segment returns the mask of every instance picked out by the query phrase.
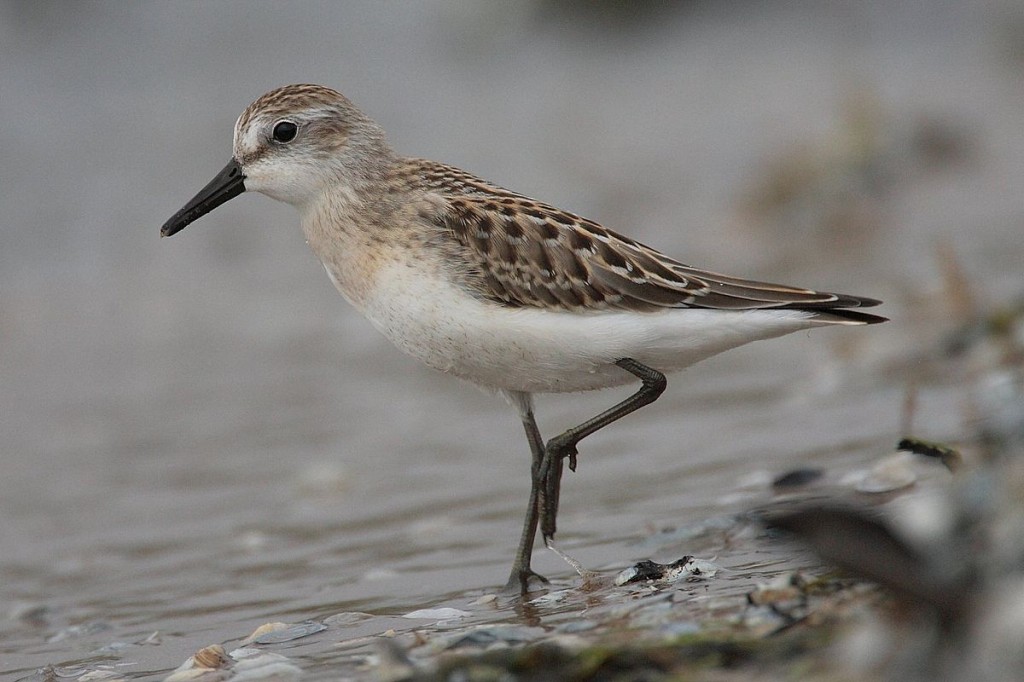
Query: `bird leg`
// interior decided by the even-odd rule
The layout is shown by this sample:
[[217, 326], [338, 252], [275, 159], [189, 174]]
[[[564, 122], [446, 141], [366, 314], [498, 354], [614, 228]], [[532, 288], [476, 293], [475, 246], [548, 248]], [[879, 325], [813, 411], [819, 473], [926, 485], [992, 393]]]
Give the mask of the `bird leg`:
[[[531, 493], [531, 498], [538, 494], [540, 527], [545, 543], [549, 543], [555, 532], [563, 462], [567, 458], [570, 470], [575, 471], [578, 442], [623, 417], [655, 401], [665, 389], [667, 382], [664, 374], [631, 358], [623, 358], [614, 363], [641, 380], [642, 386], [636, 393], [611, 408], [549, 440], [543, 451], [542, 458], [533, 485], [540, 488]], [[533, 457], [536, 463], [536, 450]], [[534, 535], [531, 531], [531, 544]]]
[[535, 420], [530, 395], [525, 393], [510, 393], [506, 395], [517, 408], [525, 430], [532, 454], [531, 477], [531, 489], [528, 506], [521, 537], [509, 578], [504, 592], [525, 594], [530, 591], [531, 581], [538, 581], [545, 584], [549, 581], [543, 576], [534, 572], [530, 565], [540, 511], [541, 480], [540, 471], [545, 452], [544, 444]]

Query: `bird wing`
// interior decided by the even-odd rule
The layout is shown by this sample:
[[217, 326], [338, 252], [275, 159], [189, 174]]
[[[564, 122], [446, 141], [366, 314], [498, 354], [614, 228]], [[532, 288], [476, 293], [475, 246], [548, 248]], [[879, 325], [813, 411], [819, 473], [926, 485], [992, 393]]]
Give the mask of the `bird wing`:
[[593, 221], [493, 185], [456, 168], [416, 159], [419, 188], [442, 197], [430, 219], [458, 243], [475, 276], [470, 280], [483, 296], [513, 306], [550, 307], [577, 310], [609, 308], [648, 311], [664, 308], [705, 308], [731, 310], [786, 308], [828, 311], [877, 305], [877, 300], [736, 278], [688, 266], [634, 240], [606, 228]]

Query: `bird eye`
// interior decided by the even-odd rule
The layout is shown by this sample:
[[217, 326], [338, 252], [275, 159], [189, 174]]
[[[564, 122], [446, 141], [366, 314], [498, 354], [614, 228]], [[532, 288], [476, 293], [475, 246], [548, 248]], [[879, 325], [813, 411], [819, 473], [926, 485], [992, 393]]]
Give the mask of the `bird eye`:
[[275, 141], [283, 143], [287, 143], [294, 139], [297, 133], [297, 125], [290, 121], [279, 121], [273, 128], [272, 136]]

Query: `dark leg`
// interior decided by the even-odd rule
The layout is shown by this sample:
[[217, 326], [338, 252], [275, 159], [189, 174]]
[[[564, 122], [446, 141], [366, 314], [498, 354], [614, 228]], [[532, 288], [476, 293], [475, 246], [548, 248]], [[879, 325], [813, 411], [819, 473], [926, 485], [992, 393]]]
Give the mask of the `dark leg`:
[[505, 592], [525, 594], [529, 591], [531, 581], [547, 583], [547, 579], [533, 571], [530, 566], [540, 510], [541, 481], [539, 474], [544, 456], [544, 444], [535, 420], [529, 394], [509, 394], [509, 398], [517, 408], [525, 430], [532, 454], [531, 477], [531, 489], [528, 506], [521, 537]]
[[563, 460], [568, 459], [569, 469], [575, 471], [576, 465], [577, 445], [581, 440], [619, 419], [653, 402], [662, 394], [667, 384], [665, 376], [656, 370], [630, 358], [623, 358], [614, 363], [641, 380], [643, 385], [636, 393], [613, 407], [549, 440], [544, 450], [539, 472], [541, 487], [539, 499], [540, 503], [540, 527], [546, 544], [555, 534]]

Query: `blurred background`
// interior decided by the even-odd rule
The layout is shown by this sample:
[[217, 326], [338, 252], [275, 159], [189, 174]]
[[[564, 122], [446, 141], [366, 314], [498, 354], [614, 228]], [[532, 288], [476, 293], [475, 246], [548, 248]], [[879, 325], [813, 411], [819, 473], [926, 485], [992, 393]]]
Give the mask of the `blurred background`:
[[[664, 400], [583, 444], [579, 471], [565, 480], [559, 533], [584, 563], [597, 569], [644, 558], [632, 543], [651, 528], [709, 518], [753, 471], [777, 472], [809, 462], [842, 470], [872, 460], [899, 437], [908, 382], [921, 384], [914, 427], [929, 438], [951, 438], [965, 426], [961, 396], [939, 376], [914, 374], [921, 353], [975, 311], [1021, 295], [1024, 240], [1024, 7], [1010, 0], [843, 3], [528, 1], [79, 3], [5, 0], [0, 5], [0, 604], [10, 609], [0, 627], [1, 679], [21, 679], [42, 666], [75, 660], [104, 642], [171, 631], [175, 642], [134, 657], [148, 671], [167, 670], [200, 645], [237, 636], [266, 620], [301, 620], [348, 610], [387, 615], [504, 583], [529, 486], [528, 455], [518, 421], [501, 400], [420, 367], [389, 346], [339, 297], [304, 244], [294, 209], [254, 194], [234, 201], [172, 239], [158, 239], [158, 228], [228, 161], [234, 120], [251, 100], [279, 84], [307, 81], [335, 87], [383, 125], [398, 152], [451, 163], [516, 191], [583, 214], [697, 267], [885, 299], [888, 326], [799, 335], [738, 350], [674, 377]], [[608, 394], [540, 398], [541, 427], [548, 435], [580, 421], [620, 397]], [[569, 568], [543, 553], [538, 569], [569, 580]]]

